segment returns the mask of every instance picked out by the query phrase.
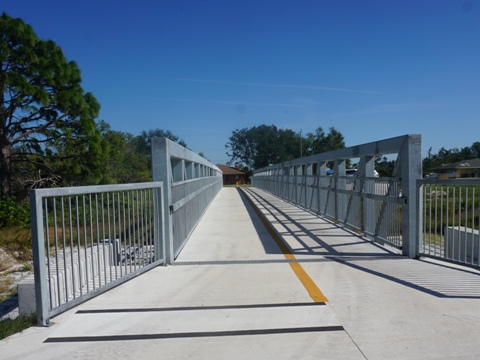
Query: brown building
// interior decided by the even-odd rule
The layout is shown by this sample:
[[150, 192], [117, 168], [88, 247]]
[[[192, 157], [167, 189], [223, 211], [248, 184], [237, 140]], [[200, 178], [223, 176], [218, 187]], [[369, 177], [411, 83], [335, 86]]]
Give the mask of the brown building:
[[247, 183], [248, 179], [248, 174], [236, 168], [231, 167], [226, 165], [222, 165], [218, 164], [217, 167], [222, 171], [223, 175], [223, 185], [243, 185]]

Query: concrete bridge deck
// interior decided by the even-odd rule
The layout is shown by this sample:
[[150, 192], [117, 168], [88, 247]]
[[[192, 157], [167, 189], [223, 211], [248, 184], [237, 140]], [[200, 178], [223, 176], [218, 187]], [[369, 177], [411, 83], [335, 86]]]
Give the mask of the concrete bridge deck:
[[256, 189], [247, 189], [248, 198], [235, 188], [224, 188], [207, 211], [173, 266], [158, 267], [53, 319], [55, 324], [49, 328], [31, 328], [0, 342], [0, 359], [160, 359], [480, 359], [480, 273], [474, 270], [423, 260], [413, 260], [400, 256], [397, 251], [371, 243], [309, 213]]

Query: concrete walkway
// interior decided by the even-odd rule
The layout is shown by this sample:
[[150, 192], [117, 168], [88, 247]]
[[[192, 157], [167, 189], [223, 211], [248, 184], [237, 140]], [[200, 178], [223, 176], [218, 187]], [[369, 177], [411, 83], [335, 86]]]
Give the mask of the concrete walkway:
[[[444, 264], [403, 258], [393, 250], [373, 244], [259, 190], [246, 189], [250, 201], [235, 188], [224, 188], [212, 204], [173, 266], [159, 267], [53, 319], [55, 324], [49, 328], [31, 328], [0, 342], [0, 359], [187, 359], [480, 359], [480, 273], [474, 270], [457, 268]], [[261, 217], [268, 219], [270, 225], [265, 226]], [[260, 210], [260, 218], [251, 203]]]

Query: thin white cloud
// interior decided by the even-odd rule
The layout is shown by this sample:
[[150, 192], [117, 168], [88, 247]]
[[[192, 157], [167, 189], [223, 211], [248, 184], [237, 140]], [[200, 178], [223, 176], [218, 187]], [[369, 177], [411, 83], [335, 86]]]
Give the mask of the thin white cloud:
[[297, 104], [280, 103], [258, 102], [251, 102], [235, 101], [213, 100], [190, 99], [180, 98], [173, 98], [168, 100], [181, 101], [189, 102], [206, 103], [226, 104], [239, 105], [249, 105], [264, 106], [287, 107], [304, 107], [305, 105], [306, 104], [301, 104], [297, 103]]
[[304, 89], [319, 90], [341, 92], [358, 93], [371, 94], [381, 94], [377, 91], [352, 89], [342, 88], [328, 87], [313, 85], [287, 84], [276, 84], [262, 83], [244, 82], [230, 81], [210, 80], [187, 78], [172, 78], [164, 77], [158, 79], [191, 82], [205, 83], [220, 84], [232, 85], [249, 86], [261, 87], [284, 88]]
[[295, 103], [300, 104], [307, 106], [317, 106], [322, 105], [324, 104], [316, 99], [310, 98], [294, 98], [291, 100]]
[[377, 113], [405, 112], [418, 111], [426, 111], [444, 109], [449, 107], [453, 104], [447, 103], [400, 103], [396, 104], [389, 104], [381, 105], [356, 111], [356, 113], [368, 114]]
[[412, 102], [410, 103], [406, 103], [386, 104], [360, 109], [345, 112], [331, 113], [328, 117], [335, 118], [342, 118], [356, 116], [361, 115], [384, 114], [406, 113], [409, 112], [437, 111], [449, 108], [455, 105], [454, 103], [444, 103], [428, 102], [422, 103], [420, 102], [416, 103]]

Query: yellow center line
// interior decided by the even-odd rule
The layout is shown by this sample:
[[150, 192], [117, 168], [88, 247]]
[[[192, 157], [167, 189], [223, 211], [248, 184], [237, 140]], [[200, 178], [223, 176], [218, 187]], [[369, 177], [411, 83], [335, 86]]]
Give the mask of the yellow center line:
[[[292, 261], [288, 263], [296, 275], [307, 291], [310, 297], [316, 302], [328, 302], [328, 298], [326, 297], [315, 283], [301, 265], [300, 263]], [[252, 207], [260, 219], [267, 230], [281, 250], [286, 260], [297, 260], [289, 248], [275, 230], [266, 217], [248, 195], [244, 194], [245, 197]]]

